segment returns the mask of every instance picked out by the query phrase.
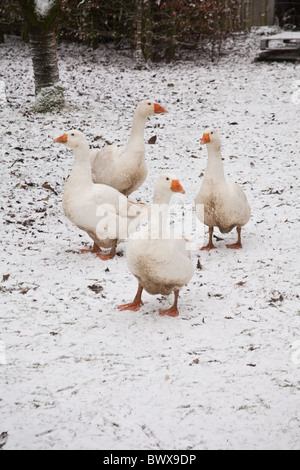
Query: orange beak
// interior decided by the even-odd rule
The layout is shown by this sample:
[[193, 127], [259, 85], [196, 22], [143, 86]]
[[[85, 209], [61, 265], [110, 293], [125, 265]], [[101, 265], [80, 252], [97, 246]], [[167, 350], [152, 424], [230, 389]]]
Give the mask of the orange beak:
[[54, 142], [61, 143], [66, 143], [68, 139], [67, 138], [67, 134], [64, 134], [59, 137], [55, 139], [54, 138]]
[[209, 143], [210, 143], [210, 138], [209, 133], [204, 133], [201, 140], [200, 144], [203, 145]]
[[156, 103], [154, 105], [154, 112], [157, 114], [163, 113], [167, 113], [167, 112], [163, 107]]
[[180, 180], [172, 180], [171, 187], [171, 191], [176, 192], [181, 192], [179, 193], [185, 194], [185, 191], [181, 185], [179, 181]]

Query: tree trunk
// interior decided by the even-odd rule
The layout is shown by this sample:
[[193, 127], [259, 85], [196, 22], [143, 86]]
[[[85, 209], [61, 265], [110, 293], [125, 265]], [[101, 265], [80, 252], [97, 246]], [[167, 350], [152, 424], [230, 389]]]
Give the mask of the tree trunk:
[[135, 11], [136, 21], [136, 37], [135, 54], [136, 68], [140, 70], [140, 69], [144, 68], [145, 62], [142, 49], [142, 25], [143, 7], [142, 2], [143, 4], [143, 0], [135, 0], [135, 5], [136, 13]]
[[48, 10], [43, 15], [36, 10], [35, 0], [19, 0], [27, 26], [34, 73], [36, 101], [34, 105], [34, 110], [38, 112], [46, 112], [61, 108], [65, 104], [63, 90], [59, 82], [59, 73], [56, 52], [55, 21], [61, 0], [54, 0]]
[[59, 74], [56, 53], [56, 40], [54, 31], [41, 31], [41, 29], [34, 27], [29, 27], [29, 33], [30, 47], [34, 71], [35, 87], [35, 94], [38, 95], [42, 88], [56, 85], [59, 81]]

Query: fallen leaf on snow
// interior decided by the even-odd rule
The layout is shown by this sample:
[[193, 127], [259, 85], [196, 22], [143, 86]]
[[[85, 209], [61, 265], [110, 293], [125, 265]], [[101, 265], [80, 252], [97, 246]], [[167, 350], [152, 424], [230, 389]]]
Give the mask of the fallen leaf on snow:
[[198, 258], [197, 263], [197, 269], [198, 269], [202, 270], [202, 266], [200, 261]]
[[6, 432], [2, 432], [0, 435], [0, 449], [2, 449], [2, 447], [6, 444], [8, 437], [8, 433]]
[[43, 183], [42, 187], [46, 189], [47, 189], [51, 190], [54, 194], [58, 195], [58, 194], [51, 186], [48, 182], [44, 182], [46, 183]]
[[93, 291], [93, 292], [98, 293], [102, 291], [103, 289], [103, 287], [99, 284], [95, 284], [91, 285], [86, 286]]
[[157, 140], [157, 136], [155, 135], [153, 136], [150, 138], [149, 137], [148, 144], [155, 144], [156, 140]]

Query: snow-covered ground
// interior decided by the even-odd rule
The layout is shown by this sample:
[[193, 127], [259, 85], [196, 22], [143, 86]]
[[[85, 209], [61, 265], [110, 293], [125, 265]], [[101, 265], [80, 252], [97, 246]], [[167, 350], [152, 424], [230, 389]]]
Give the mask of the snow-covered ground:
[[[9, 432], [5, 449], [165, 449], [296, 449], [300, 447], [300, 389], [299, 214], [299, 66], [291, 63], [254, 63], [253, 59], [259, 47], [259, 37], [251, 33], [214, 65], [199, 55], [191, 61], [152, 65], [151, 70], [136, 71], [129, 53], [102, 48], [95, 51], [80, 45], [61, 43], [58, 48], [60, 72], [68, 107], [58, 114], [36, 115], [29, 110], [34, 100], [33, 72], [28, 47], [17, 38], [7, 37], [1, 48], [1, 80], [5, 82], [7, 102], [1, 109], [1, 242], [2, 252], [0, 280], [1, 298], [0, 361], [1, 380], [0, 403], [0, 432]], [[72, 128], [83, 130], [92, 147], [102, 147], [106, 141], [124, 143], [128, 138], [133, 112], [138, 101], [145, 98], [154, 99], [168, 110], [168, 114], [148, 118], [144, 141], [156, 134], [156, 144], [146, 146], [149, 173], [147, 180], [131, 198], [151, 202], [154, 181], [161, 170], [169, 170], [177, 175], [187, 194], [173, 196], [173, 203], [192, 203], [200, 187], [207, 160], [206, 148], [199, 145], [203, 129], [213, 123], [222, 137], [225, 172], [230, 178], [242, 184], [252, 208], [252, 218], [243, 231], [243, 250], [228, 250], [224, 244], [236, 241], [236, 232], [222, 236], [216, 229], [217, 249], [210, 252], [194, 251], [195, 276], [180, 293], [178, 318], [158, 316], [158, 308], [168, 308], [168, 299], [143, 293], [144, 304], [139, 312], [119, 312], [117, 305], [132, 301], [138, 284], [128, 270], [124, 254], [126, 242], [119, 245], [115, 259], [103, 262], [91, 254], [81, 254], [80, 249], [91, 245], [89, 237], [70, 223], [63, 213], [61, 202], [65, 182], [73, 163], [73, 153], [52, 139]], [[199, 259], [203, 269], [196, 267]]]

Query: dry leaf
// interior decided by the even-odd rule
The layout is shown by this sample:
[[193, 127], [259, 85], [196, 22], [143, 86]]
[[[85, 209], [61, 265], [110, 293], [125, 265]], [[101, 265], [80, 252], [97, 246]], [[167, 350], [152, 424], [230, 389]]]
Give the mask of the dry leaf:
[[148, 140], [148, 144], [155, 144], [156, 140], [157, 140], [157, 136], [155, 135], [153, 136]]
[[6, 444], [8, 437], [8, 433], [6, 432], [2, 432], [0, 435], [0, 451], [5, 444]]
[[103, 289], [103, 287], [99, 284], [94, 284], [92, 285], [86, 286], [94, 292], [97, 293], [101, 292]]
[[200, 260], [198, 258], [197, 263], [197, 269], [200, 269], [201, 271], [202, 267]]
[[44, 182], [46, 183], [43, 183], [42, 187], [46, 189], [47, 189], [51, 190], [54, 194], [58, 195], [58, 193], [52, 188], [48, 182]]

